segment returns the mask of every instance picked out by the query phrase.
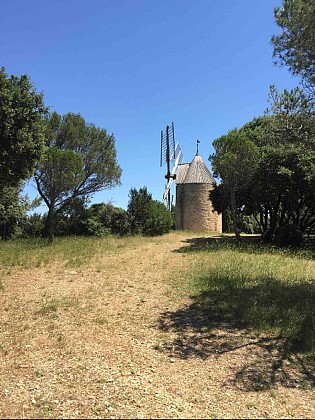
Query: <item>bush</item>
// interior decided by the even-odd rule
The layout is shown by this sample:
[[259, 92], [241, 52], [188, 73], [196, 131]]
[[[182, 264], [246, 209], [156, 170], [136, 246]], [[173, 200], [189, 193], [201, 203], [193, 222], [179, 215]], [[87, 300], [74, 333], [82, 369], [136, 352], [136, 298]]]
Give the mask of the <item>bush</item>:
[[146, 187], [143, 187], [138, 190], [134, 188], [131, 189], [129, 193], [129, 200], [128, 207], [127, 211], [131, 234], [135, 235], [140, 234], [145, 234], [146, 224], [149, 218], [149, 207], [152, 200], [152, 195], [148, 191]]
[[122, 235], [126, 235], [130, 234], [130, 226], [127, 212], [123, 209], [117, 208], [117, 211], [112, 215], [111, 224], [111, 231], [113, 234]]
[[160, 235], [168, 233], [171, 229], [173, 224], [173, 220], [171, 212], [159, 201], [153, 200], [149, 206], [149, 216], [146, 222], [144, 227], [143, 234], [149, 236], [153, 236]]
[[84, 234], [90, 236], [96, 236], [100, 237], [104, 236], [108, 236], [110, 232], [110, 230], [102, 225], [96, 218], [91, 217], [84, 221], [83, 224], [84, 230]]
[[78, 198], [74, 198], [71, 200], [56, 213], [55, 218], [55, 236], [81, 235], [85, 235], [85, 227], [84, 222], [88, 217], [88, 211], [86, 207], [86, 199]]
[[288, 225], [284, 226], [280, 226], [276, 229], [275, 234], [274, 240], [275, 244], [279, 247], [299, 247], [303, 245], [304, 240], [303, 236], [301, 232], [296, 226], [292, 225]]
[[114, 206], [110, 203], [98, 203], [93, 205], [87, 210], [87, 214], [91, 217], [100, 222], [105, 229], [110, 230], [111, 233], [115, 234], [124, 235], [128, 234], [130, 230], [128, 218], [127, 213], [124, 209]]
[[147, 236], [152, 236], [161, 235], [169, 232], [174, 223], [172, 214], [161, 202], [152, 199], [152, 195], [148, 192], [145, 186], [138, 191], [134, 188], [130, 190], [129, 196], [130, 198], [127, 211], [130, 227], [130, 232], [135, 235], [140, 234]]
[[33, 214], [25, 218], [21, 224], [21, 236], [24, 238], [31, 238], [40, 237], [44, 224], [44, 219], [42, 215], [37, 213], [33, 213]]

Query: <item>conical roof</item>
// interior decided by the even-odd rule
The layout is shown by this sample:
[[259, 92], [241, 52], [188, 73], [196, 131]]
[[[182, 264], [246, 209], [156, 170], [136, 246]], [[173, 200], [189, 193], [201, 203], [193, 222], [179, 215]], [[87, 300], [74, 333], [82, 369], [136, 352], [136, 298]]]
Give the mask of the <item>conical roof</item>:
[[181, 183], [185, 184], [196, 183], [211, 184], [215, 181], [200, 155], [197, 153], [194, 158], [190, 164], [182, 165], [183, 172], [179, 178], [177, 176], [176, 179], [177, 183]]

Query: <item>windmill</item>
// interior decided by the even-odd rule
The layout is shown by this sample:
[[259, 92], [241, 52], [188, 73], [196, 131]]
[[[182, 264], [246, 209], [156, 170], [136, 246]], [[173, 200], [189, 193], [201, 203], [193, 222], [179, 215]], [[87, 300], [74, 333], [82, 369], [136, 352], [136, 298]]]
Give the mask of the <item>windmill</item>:
[[160, 166], [163, 166], [166, 162], [167, 168], [167, 172], [165, 176], [167, 183], [166, 188], [163, 195], [163, 199], [166, 203], [168, 209], [171, 210], [171, 193], [170, 189], [173, 181], [176, 177], [176, 172], [178, 165], [182, 163], [183, 157], [182, 150], [177, 142], [175, 146], [174, 123], [170, 126], [166, 126], [165, 132], [161, 131], [161, 147], [160, 162]]

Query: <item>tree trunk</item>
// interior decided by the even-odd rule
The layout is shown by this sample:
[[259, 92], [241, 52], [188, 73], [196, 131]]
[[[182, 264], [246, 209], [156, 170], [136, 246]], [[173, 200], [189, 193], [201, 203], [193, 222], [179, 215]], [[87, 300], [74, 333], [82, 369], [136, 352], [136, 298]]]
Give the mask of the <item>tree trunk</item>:
[[2, 236], [2, 240], [6, 240], [7, 239], [6, 234], [7, 236], [7, 222], [5, 222], [3, 226], [5, 227], [3, 227]]
[[240, 232], [239, 230], [238, 215], [236, 203], [236, 199], [235, 188], [232, 188], [231, 191], [231, 208], [233, 223], [233, 228], [238, 244], [240, 244], [241, 240]]
[[54, 219], [55, 221], [54, 215], [55, 217], [54, 206], [52, 205], [49, 206], [48, 214], [46, 219], [45, 224], [42, 231], [42, 236], [43, 238], [47, 238], [51, 241], [53, 241], [54, 237]]

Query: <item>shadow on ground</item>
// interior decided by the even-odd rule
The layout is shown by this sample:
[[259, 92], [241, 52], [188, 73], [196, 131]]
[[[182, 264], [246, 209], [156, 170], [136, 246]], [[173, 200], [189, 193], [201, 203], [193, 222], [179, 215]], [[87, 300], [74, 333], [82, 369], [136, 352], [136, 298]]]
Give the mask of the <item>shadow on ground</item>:
[[199, 358], [203, 360], [214, 357], [220, 364], [220, 357], [224, 356], [231, 357], [229, 379], [226, 384], [235, 386], [240, 389], [247, 391], [259, 391], [273, 388], [278, 384], [289, 387], [309, 388], [315, 386], [315, 377], [310, 367], [306, 365], [302, 357], [291, 348], [289, 343], [280, 337], [269, 335], [255, 334], [252, 330], [241, 328], [236, 325], [220, 321], [212, 311], [204, 313], [198, 304], [193, 304], [173, 312], [165, 312], [161, 314], [159, 321], [160, 330], [170, 333], [171, 339], [161, 345], [156, 349], [174, 358], [185, 360], [192, 358]]
[[[197, 295], [191, 296], [191, 304], [172, 312], [168, 311], [161, 314], [158, 323], [160, 330], [167, 333], [170, 338], [156, 349], [174, 358], [185, 360], [191, 358], [207, 359], [214, 358], [219, 364], [222, 357], [228, 366], [229, 380], [225, 383], [246, 391], [256, 391], [270, 389], [279, 384], [286, 387], [310, 388], [315, 386], [314, 363], [304, 355], [314, 353], [315, 341], [315, 284], [296, 283], [286, 284], [272, 277], [256, 279], [252, 282], [242, 276], [228, 277], [223, 273], [209, 273], [210, 279], [203, 279], [209, 286]], [[192, 250], [201, 247], [217, 247], [220, 239], [212, 238], [203, 238], [191, 241]], [[257, 333], [257, 331], [273, 331], [279, 333]]]
[[186, 253], [204, 251], [214, 252], [220, 250], [231, 250], [236, 249], [240, 252], [253, 253], [259, 254], [260, 253], [268, 253], [272, 254], [283, 253], [287, 255], [298, 256], [305, 259], [315, 259], [315, 239], [307, 242], [303, 248], [286, 248], [280, 249], [272, 245], [263, 243], [260, 235], [246, 235], [242, 236], [241, 243], [237, 243], [235, 236], [227, 235], [222, 235], [207, 237], [200, 237], [190, 238], [183, 241], [183, 246], [173, 252], [178, 253]]

